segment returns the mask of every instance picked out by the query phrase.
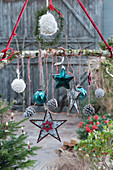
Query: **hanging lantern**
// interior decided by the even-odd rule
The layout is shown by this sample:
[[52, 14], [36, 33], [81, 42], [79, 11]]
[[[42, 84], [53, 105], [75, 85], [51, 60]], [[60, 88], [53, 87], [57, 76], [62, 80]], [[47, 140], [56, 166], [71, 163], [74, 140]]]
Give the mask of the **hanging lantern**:
[[76, 86], [76, 91], [77, 91], [81, 92], [78, 98], [80, 100], [84, 100], [86, 98], [87, 94], [86, 90], [80, 86], [78, 86], [77, 88]]
[[25, 89], [26, 88], [26, 84], [25, 84], [23, 79], [14, 79], [11, 85], [11, 86], [14, 91], [18, 93], [22, 93]]
[[85, 106], [83, 110], [83, 114], [86, 116], [89, 116], [94, 114], [95, 113], [95, 109], [89, 104]]
[[43, 104], [47, 102], [47, 95], [44, 91], [40, 90], [38, 90], [34, 95], [34, 100], [36, 103], [37, 104]]
[[57, 23], [54, 17], [51, 13], [48, 12], [47, 14], [43, 15], [39, 21], [40, 27], [40, 33], [43, 35], [47, 36], [51, 36], [57, 32], [58, 28]]
[[100, 98], [104, 97], [104, 90], [100, 88], [96, 90], [95, 93], [96, 98]]

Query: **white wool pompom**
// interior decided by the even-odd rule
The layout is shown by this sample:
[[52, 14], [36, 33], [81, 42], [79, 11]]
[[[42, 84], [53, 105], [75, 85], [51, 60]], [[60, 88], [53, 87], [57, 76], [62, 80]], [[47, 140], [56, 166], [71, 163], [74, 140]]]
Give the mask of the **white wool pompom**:
[[40, 33], [43, 35], [49, 36], [48, 35], [50, 36], [56, 33], [58, 29], [57, 23], [54, 17], [51, 13], [46, 13], [48, 14], [43, 15], [39, 21], [40, 27]]
[[95, 91], [95, 95], [97, 98], [101, 98], [104, 97], [104, 90], [100, 88]]
[[12, 88], [15, 92], [20, 93], [21, 93], [25, 90], [26, 86], [26, 85], [22, 79], [14, 79], [11, 85]]

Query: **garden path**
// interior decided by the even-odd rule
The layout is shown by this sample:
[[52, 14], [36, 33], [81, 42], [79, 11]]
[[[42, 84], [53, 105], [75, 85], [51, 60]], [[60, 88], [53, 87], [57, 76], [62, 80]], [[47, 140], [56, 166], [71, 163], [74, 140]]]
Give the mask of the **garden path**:
[[[62, 114], [54, 114], [53, 116], [52, 114], [53, 120], [68, 120], [63, 125], [58, 128], [58, 132], [61, 139], [61, 143], [57, 140], [50, 136], [48, 136], [38, 143], [37, 144], [37, 140], [40, 130], [37, 126], [34, 125], [28, 120], [23, 123], [24, 127], [25, 125], [24, 130], [25, 132], [29, 132], [28, 133], [29, 138], [28, 136], [26, 143], [27, 142], [33, 143], [33, 147], [34, 146], [42, 147], [42, 149], [37, 150], [37, 155], [32, 157], [31, 159], [36, 160], [37, 160], [36, 165], [35, 163], [34, 167], [31, 167], [30, 170], [47, 170], [46, 165], [54, 159], [58, 157], [56, 153], [55, 152], [56, 149], [60, 148], [63, 144], [64, 141], [70, 142], [71, 138], [77, 138], [77, 136], [76, 131], [80, 122], [80, 118], [79, 118], [74, 115], [66, 116], [68, 115]], [[18, 121], [23, 119], [23, 113], [19, 112], [18, 114], [17, 110], [14, 114], [15, 114], [15, 120]], [[30, 119], [43, 119], [44, 117], [44, 113], [37, 113]], [[19, 133], [21, 133], [20, 131]], [[26, 170], [28, 170], [27, 168]]]

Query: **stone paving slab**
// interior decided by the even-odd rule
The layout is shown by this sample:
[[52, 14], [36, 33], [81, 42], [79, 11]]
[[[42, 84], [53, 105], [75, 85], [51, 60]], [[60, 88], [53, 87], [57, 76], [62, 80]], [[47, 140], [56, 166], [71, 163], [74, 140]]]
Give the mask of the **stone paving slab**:
[[[35, 167], [31, 167], [30, 170], [47, 170], [46, 165], [54, 159], [57, 158], [57, 154], [55, 152], [56, 149], [60, 148], [63, 144], [64, 141], [70, 142], [70, 139], [74, 137], [78, 138], [77, 137], [76, 131], [81, 120], [77, 117], [73, 116], [72, 117], [70, 116], [59, 114], [54, 114], [56, 115], [52, 115], [54, 121], [55, 120], [67, 120], [67, 122], [65, 123], [57, 129], [60, 137], [61, 138], [61, 142], [60, 142], [52, 137], [53, 136], [48, 135], [48, 136], [38, 143], [37, 142], [38, 137], [40, 130], [41, 129], [31, 123], [29, 120], [26, 121], [22, 124], [25, 126], [24, 129], [25, 132], [28, 132], [28, 137], [26, 142], [27, 142], [33, 143], [33, 147], [34, 146], [42, 147], [42, 149], [37, 150], [37, 155], [30, 158], [37, 161], [35, 165], [33, 166]], [[43, 114], [36, 113], [35, 116], [34, 116], [29, 119], [42, 119], [44, 118], [44, 114], [42, 113]], [[23, 113], [18, 113], [18, 111], [15, 115], [15, 120], [19, 120], [18, 121], [23, 119]], [[19, 133], [21, 133], [21, 128], [20, 131]], [[25, 169], [27, 170], [29, 168]]]

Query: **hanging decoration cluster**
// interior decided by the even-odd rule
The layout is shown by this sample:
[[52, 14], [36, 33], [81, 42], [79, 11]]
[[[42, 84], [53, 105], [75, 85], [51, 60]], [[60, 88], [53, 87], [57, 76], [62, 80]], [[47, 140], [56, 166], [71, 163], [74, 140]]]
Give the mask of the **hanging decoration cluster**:
[[[40, 41], [41, 47], [42, 48], [53, 46], [55, 47], [59, 42], [61, 35], [61, 34], [63, 30], [64, 23], [64, 19], [62, 15], [55, 10], [54, 9], [55, 15], [56, 13], [59, 17], [60, 24], [58, 24], [57, 23], [54, 17], [50, 12], [50, 8], [48, 7], [45, 8], [41, 10], [37, 10], [35, 15], [36, 17], [36, 22], [34, 36], [35, 34], [38, 44]], [[53, 40], [49, 42], [50, 41], [45, 40], [40, 34], [45, 35], [43, 36], [47, 36], [50, 35], [48, 36], [55, 34], [56, 33], [55, 39], [54, 37]], [[59, 25], [59, 27], [57, 26]]]
[[14, 79], [11, 85], [12, 88], [15, 92], [20, 93], [21, 93], [25, 90], [26, 86], [26, 85], [23, 79], [20, 79], [20, 76], [19, 69], [17, 69], [17, 74], [18, 78]]

